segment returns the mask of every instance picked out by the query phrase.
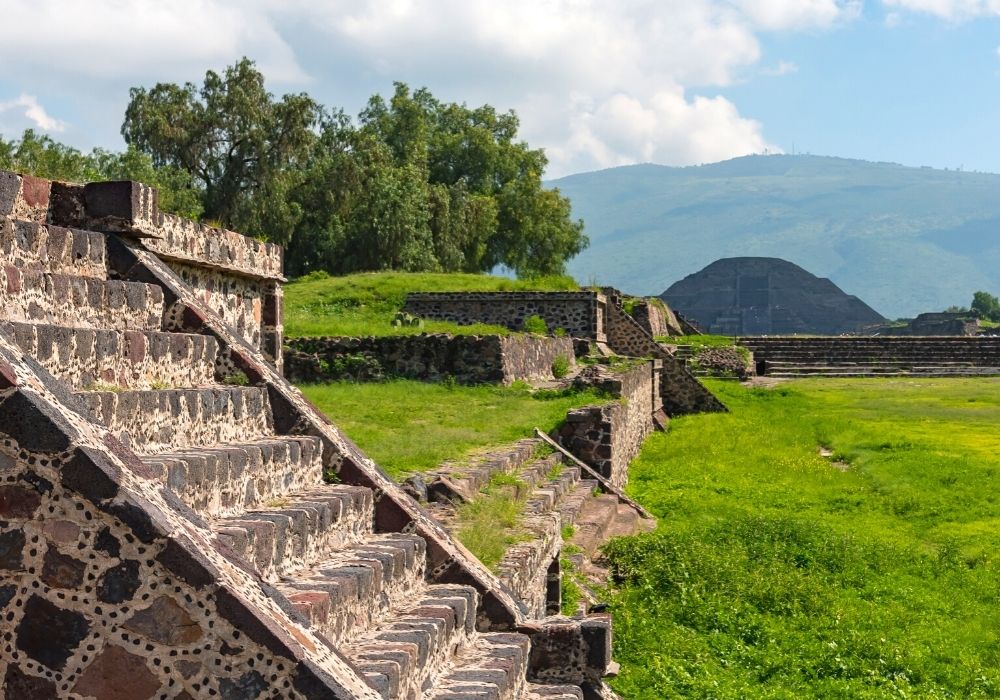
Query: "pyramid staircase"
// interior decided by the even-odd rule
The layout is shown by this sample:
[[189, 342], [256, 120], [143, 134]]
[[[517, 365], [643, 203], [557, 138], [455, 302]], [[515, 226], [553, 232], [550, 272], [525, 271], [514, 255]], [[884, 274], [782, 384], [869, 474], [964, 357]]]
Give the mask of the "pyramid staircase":
[[[437, 698], [443, 700], [610, 697], [600, 678], [610, 662], [610, 623], [606, 616], [576, 619], [543, 616], [519, 598], [516, 566], [497, 578], [280, 377], [280, 250], [229, 232], [202, 227], [158, 212], [154, 192], [134, 182], [72, 186], [4, 173], [0, 175], [0, 300], [0, 603], [7, 613], [0, 628], [8, 642], [0, 654], [0, 673], [7, 698], [80, 697], [139, 700], [146, 698]], [[259, 287], [264, 311], [257, 325], [231, 313]], [[588, 485], [570, 470], [553, 488], [563, 502]]]

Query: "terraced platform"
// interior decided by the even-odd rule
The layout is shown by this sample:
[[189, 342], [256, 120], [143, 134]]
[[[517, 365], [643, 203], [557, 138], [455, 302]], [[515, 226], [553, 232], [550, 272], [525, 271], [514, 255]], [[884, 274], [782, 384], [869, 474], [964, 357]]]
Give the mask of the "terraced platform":
[[924, 337], [831, 337], [824, 338], [790, 337], [741, 338], [738, 343], [753, 353], [757, 374], [783, 378], [808, 377], [968, 377], [1000, 375], [1000, 337], [979, 336], [975, 337], [958, 336], [952, 337], [928, 336]]

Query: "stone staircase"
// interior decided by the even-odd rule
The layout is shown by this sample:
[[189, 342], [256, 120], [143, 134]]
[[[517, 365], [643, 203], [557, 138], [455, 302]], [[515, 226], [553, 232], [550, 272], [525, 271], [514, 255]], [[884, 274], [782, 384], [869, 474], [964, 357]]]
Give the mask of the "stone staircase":
[[[13, 642], [0, 655], [6, 697], [128, 698], [437, 698], [444, 700], [610, 697], [599, 680], [611, 657], [608, 619], [572, 620], [532, 615], [517, 600], [517, 570], [494, 577], [282, 379], [274, 367], [281, 354], [265, 340], [281, 318], [245, 329], [221, 315], [251, 299], [257, 282], [240, 262], [273, 253], [231, 232], [218, 233], [228, 259], [184, 243], [183, 231], [198, 239], [217, 234], [157, 212], [154, 192], [130, 182], [83, 188], [4, 174], [0, 178], [0, 245], [6, 280], [0, 280], [0, 578], [0, 604], [16, 606], [0, 628]], [[587, 485], [570, 469], [550, 482], [538, 471], [532, 509], [553, 508]], [[204, 275], [235, 274], [240, 299], [219, 298], [221, 285], [198, 286]]]
[[1000, 376], [1000, 337], [942, 337], [938, 336], [908, 337], [844, 337], [804, 338], [788, 337], [740, 338], [739, 344], [751, 350], [757, 366], [757, 373], [778, 378], [814, 377], [963, 377]]
[[495, 569], [499, 577], [532, 615], [557, 614], [561, 607], [560, 560], [564, 544], [563, 529], [570, 525], [572, 533], [568, 541], [589, 558], [597, 555], [599, 546], [612, 537], [634, 534], [652, 525], [652, 521], [641, 521], [638, 512], [613, 494], [600, 493], [600, 482], [580, 473], [582, 468], [566, 461], [561, 453], [551, 451], [542, 439], [530, 438], [477, 456], [463, 463], [447, 463], [426, 476], [430, 511], [449, 531], [456, 532], [460, 525], [457, 515], [461, 504], [476, 500], [488, 489], [502, 492], [511, 500], [523, 500], [523, 511], [519, 523], [519, 539], [510, 545]]

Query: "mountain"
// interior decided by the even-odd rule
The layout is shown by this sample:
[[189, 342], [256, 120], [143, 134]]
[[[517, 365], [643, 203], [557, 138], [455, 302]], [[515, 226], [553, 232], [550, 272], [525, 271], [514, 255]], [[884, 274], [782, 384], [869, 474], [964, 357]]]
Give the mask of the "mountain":
[[726, 335], [766, 335], [807, 334], [834, 335], [859, 331], [882, 324], [886, 320], [857, 297], [845, 293], [829, 280], [816, 277], [800, 267], [781, 259], [764, 257], [723, 258], [671, 285], [661, 297], [669, 306], [697, 324], [708, 333]]
[[550, 182], [572, 200], [574, 216], [584, 219], [591, 246], [568, 264], [568, 271], [583, 283], [612, 285], [634, 294], [654, 295], [720, 257], [782, 257], [860, 297], [880, 313], [893, 318], [970, 303], [974, 290], [1000, 291], [1000, 176], [817, 156], [770, 155], [745, 157], [708, 165], [679, 168], [644, 164], [573, 175]]

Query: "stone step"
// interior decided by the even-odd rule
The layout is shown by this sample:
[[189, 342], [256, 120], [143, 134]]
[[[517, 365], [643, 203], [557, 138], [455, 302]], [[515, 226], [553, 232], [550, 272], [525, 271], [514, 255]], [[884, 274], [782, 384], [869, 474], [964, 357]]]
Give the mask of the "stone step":
[[524, 692], [521, 697], [524, 700], [584, 700], [584, 696], [582, 691], [579, 686], [559, 685], [543, 685], [531, 683], [526, 683]]
[[571, 541], [574, 545], [579, 546], [588, 556], [593, 556], [604, 542], [610, 537], [609, 533], [618, 514], [619, 503], [615, 495], [603, 494], [585, 500], [574, 525], [575, 531]]
[[489, 483], [493, 475], [515, 472], [523, 465], [534, 460], [536, 452], [542, 443], [540, 439], [528, 438], [502, 448], [495, 449], [460, 462], [443, 463], [439, 468], [425, 474], [424, 478], [427, 483], [429, 500], [436, 502], [455, 500], [470, 500]]
[[274, 435], [266, 389], [259, 387], [218, 386], [212, 388], [77, 392], [97, 420], [108, 428], [140, 455], [150, 455], [192, 447], [207, 447], [222, 444], [238, 444]]
[[23, 271], [46, 272], [106, 279], [107, 275], [105, 238], [104, 234], [64, 228], [27, 221], [16, 220], [5, 217], [0, 220], [0, 257], [7, 268], [13, 267]]
[[[525, 679], [530, 653], [530, 640], [525, 635], [514, 633], [479, 634], [474, 643], [455, 660], [455, 667], [438, 679], [426, 697], [430, 700], [515, 700], [528, 697]], [[577, 695], [570, 694], [556, 697], [582, 698], [577, 687]]]
[[591, 499], [599, 488], [599, 482], [592, 479], [583, 479], [576, 484], [560, 503], [559, 510], [563, 526], [575, 525], [585, 504]]
[[323, 483], [322, 444], [319, 438], [307, 436], [279, 436], [246, 443], [182, 449], [143, 458], [144, 463], [159, 473], [162, 481], [190, 507], [206, 517], [222, 517], [235, 515], [247, 510], [261, 507], [270, 500]]
[[807, 378], [811, 377], [834, 378], [918, 378], [977, 377], [994, 377], [1000, 375], [1000, 370], [973, 370], [961, 372], [957, 371], [942, 371], [926, 370], [924, 371], [871, 372], [858, 371], [836, 372], [817, 372], [798, 371], [768, 372], [766, 376], [777, 378]]
[[468, 649], [472, 640], [477, 638], [475, 630], [479, 596], [475, 588], [459, 585], [432, 585], [397, 609], [381, 624], [365, 632], [342, 648], [346, 655], [363, 673], [371, 686], [387, 699], [427, 697], [426, 692], [439, 688], [444, 681], [438, 678], [452, 668], [457, 658]]
[[56, 377], [67, 382], [77, 389], [92, 389], [96, 385], [111, 385], [122, 388], [141, 389], [208, 386], [215, 383], [215, 364], [218, 353], [218, 344], [215, 338], [204, 335], [133, 330], [129, 331], [84, 328], [17, 322], [0, 322], [0, 329], [10, 334], [23, 352], [32, 357]]
[[372, 491], [368, 488], [342, 485], [323, 485], [275, 499], [261, 508], [247, 511], [237, 516], [216, 519], [210, 524], [217, 537], [259, 572], [267, 580], [276, 581], [282, 576], [320, 564], [339, 551], [356, 544], [372, 534], [374, 507]]
[[510, 545], [496, 568], [498, 576], [518, 597], [532, 616], [543, 617], [546, 613], [549, 601], [548, 579], [553, 563], [558, 557], [561, 549], [563, 521], [559, 509], [565, 499], [580, 482], [580, 469], [575, 467], [564, 467], [557, 475], [553, 476], [536, 488], [525, 504], [520, 526], [530, 534], [530, 538]]
[[70, 326], [88, 328], [113, 328], [121, 330], [160, 330], [163, 316], [163, 292], [159, 286], [144, 283], [119, 281], [44, 272], [7, 267], [5, 271], [6, 284], [0, 284], [0, 320]]
[[338, 645], [383, 622], [394, 608], [398, 610], [404, 600], [424, 590], [426, 541], [417, 535], [401, 533], [367, 535], [363, 541], [333, 552], [318, 565], [298, 570], [282, 578], [276, 586], [317, 631], [334, 644]]

